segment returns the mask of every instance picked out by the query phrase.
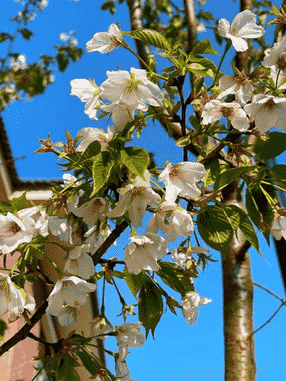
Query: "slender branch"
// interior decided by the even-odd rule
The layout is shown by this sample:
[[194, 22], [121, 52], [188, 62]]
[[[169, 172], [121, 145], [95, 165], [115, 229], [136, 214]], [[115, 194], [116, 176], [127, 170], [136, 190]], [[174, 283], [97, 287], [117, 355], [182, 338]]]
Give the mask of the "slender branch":
[[263, 328], [272, 321], [272, 320], [278, 313], [283, 306], [286, 305], [286, 301], [282, 302], [278, 308], [264, 324], [263, 324], [249, 335], [248, 338], [252, 337], [255, 334]]
[[30, 331], [38, 322], [42, 317], [45, 313], [46, 309], [48, 306], [48, 301], [45, 301], [37, 311], [30, 319], [30, 324], [25, 324], [16, 334], [3, 344], [0, 348], [0, 356], [1, 356], [11, 348], [19, 342], [27, 338]]
[[276, 298], [283, 303], [286, 303], [286, 300], [285, 300], [274, 293], [270, 290], [264, 286], [256, 282], [252, 282], [254, 283], [252, 284], [258, 287], [259, 287], [267, 292], [271, 295]]
[[126, 228], [127, 228], [128, 224], [125, 220], [118, 225], [116, 227], [100, 247], [95, 253], [92, 257], [94, 265], [95, 265], [100, 262], [99, 261], [99, 260], [102, 256], [115, 241], [122, 233]]

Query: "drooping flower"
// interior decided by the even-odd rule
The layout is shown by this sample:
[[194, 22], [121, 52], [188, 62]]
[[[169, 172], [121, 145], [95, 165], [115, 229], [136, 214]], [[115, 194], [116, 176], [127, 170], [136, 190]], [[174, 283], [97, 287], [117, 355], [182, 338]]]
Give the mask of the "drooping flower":
[[136, 323], [138, 324], [130, 323], [125, 323], [123, 324], [115, 327], [115, 331], [119, 334], [116, 336], [118, 343], [119, 348], [119, 352], [118, 361], [121, 361], [120, 362], [125, 360], [128, 353], [128, 347], [133, 347], [131, 348], [140, 347], [145, 343], [145, 339], [144, 335], [140, 332], [140, 329], [142, 325], [142, 323]]
[[197, 246], [192, 246], [192, 248], [190, 249], [186, 248], [178, 249], [173, 249], [171, 252], [171, 254], [173, 258], [176, 263], [177, 264], [183, 268], [185, 264], [188, 259], [192, 259], [192, 255], [193, 253], [202, 254], [208, 254], [209, 252], [210, 251], [206, 248]]
[[164, 99], [164, 92], [155, 84], [147, 79], [147, 74], [146, 70], [142, 69], [131, 68], [131, 72], [124, 71], [120, 70], [111, 72], [107, 71], [108, 79], [101, 84], [100, 88], [102, 92], [100, 96], [113, 102], [121, 101], [122, 102], [130, 107], [134, 107], [134, 105], [144, 104], [145, 105], [149, 104], [153, 106], [161, 106]]
[[130, 238], [131, 242], [126, 246], [124, 251], [125, 255], [124, 260], [126, 264], [127, 268], [129, 272], [138, 275], [143, 269], [148, 270], [156, 271], [160, 269], [160, 267], [157, 263], [157, 258], [164, 257], [167, 253], [167, 244], [163, 237], [153, 233], [146, 233], [145, 235], [139, 236], [135, 236]]
[[76, 149], [77, 152], [84, 152], [86, 149], [92, 142], [97, 141], [100, 143], [102, 151], [106, 150], [110, 141], [113, 137], [115, 132], [115, 130], [114, 126], [110, 126], [108, 127], [108, 131], [107, 133], [102, 129], [95, 128], [91, 127], [87, 127], [82, 129], [77, 133], [77, 137], [80, 137], [80, 144]]
[[77, 315], [77, 314], [79, 307], [73, 307], [66, 305], [64, 306], [62, 306], [62, 307], [58, 314], [56, 315], [61, 326], [68, 326], [76, 321]]
[[220, 19], [218, 25], [218, 32], [220, 36], [231, 39], [233, 45], [237, 52], [242, 52], [248, 50], [248, 45], [245, 39], [252, 38], [258, 38], [263, 36], [265, 32], [264, 27], [256, 25], [256, 15], [249, 10], [244, 10], [238, 14], [234, 19], [231, 27], [229, 23], [226, 19]]
[[123, 44], [124, 40], [122, 33], [116, 24], [111, 24], [109, 27], [107, 32], [100, 32], [95, 34], [91, 40], [86, 43], [86, 48], [88, 52], [97, 51], [101, 53], [109, 53], [109, 52]]
[[79, 246], [75, 246], [72, 250], [69, 251], [69, 255], [64, 268], [64, 272], [68, 274], [72, 274], [87, 280], [91, 278], [95, 274], [93, 261], [89, 254], [88, 255], [89, 250], [89, 246], [85, 244]]
[[147, 181], [142, 180], [139, 176], [136, 176], [134, 184], [129, 184], [124, 188], [120, 188], [116, 190], [123, 196], [118, 202], [115, 208], [106, 215], [111, 218], [119, 217], [128, 212], [129, 217], [133, 225], [136, 227], [140, 226], [148, 205], [156, 207], [159, 205], [161, 198], [159, 195], [152, 190], [149, 179], [151, 174], [146, 170], [144, 175]]
[[72, 210], [72, 213], [78, 217], [84, 218], [83, 219], [83, 220], [88, 226], [92, 226], [96, 224], [96, 223], [99, 219], [101, 220], [105, 219], [109, 209], [109, 204], [104, 198], [100, 197], [96, 197], [88, 201], [79, 207], [75, 206]]
[[271, 231], [270, 231], [276, 240], [281, 240], [282, 238], [286, 239], [286, 218], [283, 216], [277, 216], [276, 219], [275, 217], [271, 226]]
[[[163, 233], [167, 233], [166, 241], [169, 242], [175, 240], [179, 235], [184, 236], [188, 236], [194, 231], [194, 227], [191, 215], [187, 211], [180, 207], [174, 202], [164, 201], [166, 202], [161, 203], [151, 218], [148, 225], [146, 232], [156, 233], [160, 228]], [[168, 222], [167, 218], [170, 218]]]
[[174, 165], [168, 164], [158, 177], [158, 180], [164, 182], [166, 189], [165, 200], [167, 201], [174, 202], [179, 194], [188, 196], [192, 198], [196, 198], [200, 196], [201, 192], [195, 184], [202, 179], [206, 173], [205, 168], [203, 164], [199, 163], [182, 162]]
[[259, 94], [255, 95], [252, 103], [244, 106], [246, 112], [250, 118], [254, 118], [256, 128], [262, 133], [266, 132], [273, 127], [279, 128], [286, 131], [286, 97], [277, 97], [270, 95]]
[[207, 103], [204, 107], [202, 113], [202, 124], [204, 125], [208, 124], [213, 123], [221, 119], [223, 116], [230, 120], [231, 123], [234, 128], [242, 132], [247, 130], [250, 125], [249, 120], [246, 113], [238, 103], [232, 102], [230, 103], [222, 102], [216, 99], [214, 99]]
[[241, 73], [236, 76], [225, 75], [220, 78], [219, 82], [219, 86], [222, 91], [218, 96], [217, 99], [220, 99], [230, 94], [235, 94], [236, 101], [241, 105], [243, 105], [250, 101], [254, 90], [251, 80], [250, 81], [245, 73]]
[[75, 79], [70, 82], [71, 87], [72, 87], [71, 91], [71, 95], [76, 95], [82, 102], [86, 103], [84, 112], [88, 115], [90, 119], [97, 119], [96, 115], [99, 108], [101, 104], [100, 97], [100, 88], [96, 85], [94, 81], [90, 81], [85, 79]]
[[107, 221], [102, 221], [102, 222], [98, 228], [98, 226], [94, 226], [90, 229], [84, 234], [85, 239], [85, 243], [88, 247], [88, 251], [90, 254], [94, 254], [98, 249], [101, 246], [111, 233], [111, 231]]
[[14, 321], [19, 318], [19, 316], [23, 313], [25, 309], [31, 312], [35, 309], [35, 300], [31, 295], [27, 294], [25, 300], [22, 295], [20, 290], [14, 285], [11, 279], [8, 275], [0, 273], [0, 301], [1, 299], [0, 308], [0, 318], [9, 311], [10, 314], [9, 321]]
[[265, 67], [271, 68], [273, 70], [277, 69], [276, 70], [281, 72], [281, 74], [286, 75], [286, 36], [284, 36], [280, 41], [274, 44], [272, 48], [266, 50], [264, 59], [261, 64]]
[[195, 324], [196, 321], [198, 316], [198, 306], [206, 305], [212, 301], [211, 299], [203, 297], [200, 297], [198, 293], [194, 292], [190, 292], [185, 295], [185, 296], [182, 301], [183, 313], [183, 315], [190, 325]]
[[62, 306], [66, 304], [71, 307], [77, 307], [86, 303], [88, 298], [88, 293], [95, 291], [96, 285], [88, 282], [79, 278], [75, 276], [71, 276], [67, 277], [64, 277], [56, 282], [56, 284], [53, 290], [47, 299], [49, 304], [47, 308], [46, 312], [52, 315], [56, 316], [62, 311]]
[[49, 223], [48, 221], [49, 230], [53, 235], [57, 236], [63, 241], [68, 243], [73, 244], [72, 239], [72, 228], [65, 217], [53, 216], [49, 216]]
[[123, 130], [127, 123], [131, 122], [134, 120], [135, 114], [136, 109], [140, 109], [143, 111], [147, 111], [147, 107], [138, 101], [136, 104], [131, 106], [120, 101], [116, 101], [118, 102], [113, 102], [109, 104], [105, 104], [101, 106], [102, 110], [108, 113], [111, 113], [112, 119], [114, 123], [115, 133], [119, 132]]

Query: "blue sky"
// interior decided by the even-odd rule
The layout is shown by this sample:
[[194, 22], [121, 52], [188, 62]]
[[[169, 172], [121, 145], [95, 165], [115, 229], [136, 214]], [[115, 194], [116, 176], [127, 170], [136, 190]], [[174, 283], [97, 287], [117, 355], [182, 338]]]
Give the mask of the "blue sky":
[[[94, 78], [97, 84], [101, 84], [106, 78], [106, 70], [130, 70], [131, 66], [138, 67], [137, 59], [123, 49], [117, 49], [107, 56], [99, 53], [85, 53], [81, 61], [70, 65], [64, 74], [55, 73], [55, 83], [46, 90], [45, 94], [28, 101], [16, 102], [8, 107], [3, 116], [14, 158], [27, 157], [15, 162], [21, 180], [59, 179], [62, 175], [60, 167], [56, 165], [56, 158], [51, 154], [32, 154], [39, 146], [38, 138], [46, 138], [49, 132], [53, 141], [65, 141], [65, 128], [75, 136], [78, 130], [85, 127], [107, 128], [106, 119], [98, 121], [90, 120], [84, 112], [84, 104], [76, 97], [70, 95], [70, 80], [77, 78]], [[193, 326], [188, 325], [179, 311], [177, 317], [169, 312], [163, 315], [155, 333], [155, 340], [150, 336], [143, 347], [132, 349], [127, 359], [132, 378], [142, 381], [162, 380], [167, 381], [201, 381], [206, 380], [219, 381], [223, 379], [224, 365], [222, 325], [222, 298], [221, 265], [219, 261], [210, 264], [195, 282], [195, 287], [201, 296], [210, 298], [214, 301], [206, 306], [200, 308], [198, 322]], [[112, 22], [119, 22], [122, 30], [129, 31], [129, 16], [125, 5], [120, 6], [117, 13], [112, 17], [106, 12], [99, 11], [102, 1], [82, 0], [76, 2], [65, 0], [50, 0], [49, 6], [39, 14], [29, 26], [35, 35], [28, 43], [19, 38], [14, 45], [14, 51], [26, 55], [28, 63], [32, 63], [39, 58], [39, 54], [52, 54], [53, 46], [60, 43], [59, 34], [75, 30], [79, 45], [82, 49], [97, 31], [106, 31]], [[286, 310], [284, 307], [273, 321], [255, 336], [256, 344], [257, 380], [262, 381], [273, 379], [281, 379], [281, 375], [285, 374]], [[250, 250], [254, 281], [263, 285], [282, 297], [284, 293], [273, 247], [268, 248], [263, 238], [259, 240], [263, 254], [263, 259], [254, 250]], [[166, 159], [173, 163], [182, 161], [182, 150], [176, 147], [159, 125], [151, 125], [144, 129], [141, 139], [136, 144], [154, 152], [157, 165], [162, 167]], [[266, 321], [279, 305], [279, 301], [256, 287], [254, 310], [254, 327], [256, 328]], [[220, 1], [218, 9], [216, 0], [209, 0], [204, 9], [211, 9], [216, 17], [225, 17], [231, 22], [239, 10], [239, 2]], [[22, 9], [21, 4], [6, 0], [5, 8], [2, 7], [0, 19], [1, 31], [14, 32], [15, 25], [8, 20]], [[113, 305], [106, 309], [107, 317], [115, 324], [121, 324], [122, 320], [115, 316], [120, 313], [120, 307], [116, 300], [116, 295], [112, 292], [106, 295]], [[125, 233], [108, 253], [107, 257], [117, 256], [123, 259], [123, 250], [129, 235]], [[116, 284], [126, 291], [126, 301], [131, 304], [136, 302], [123, 283], [118, 280]], [[0, 57], [6, 54], [6, 44], [0, 44]], [[208, 37], [208, 33], [201, 33], [198, 38], [203, 39]], [[235, 52], [232, 47], [227, 56], [228, 60]], [[219, 260], [219, 253], [213, 251], [213, 257]], [[108, 364], [113, 368], [113, 362], [108, 360]], [[116, 350], [116, 346], [111, 341], [110, 345]], [[216, 47], [221, 55], [223, 49]], [[147, 225], [143, 224], [142, 233]], [[180, 6], [183, 2], [176, 0]], [[284, 157], [279, 160], [285, 162]], [[137, 322], [135, 317], [131, 321]], [[225, 67], [223, 71], [230, 70]]]

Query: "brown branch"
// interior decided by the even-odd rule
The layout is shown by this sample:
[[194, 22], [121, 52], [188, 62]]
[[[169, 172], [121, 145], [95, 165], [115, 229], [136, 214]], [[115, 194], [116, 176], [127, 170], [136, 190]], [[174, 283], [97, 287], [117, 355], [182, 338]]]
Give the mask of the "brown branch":
[[184, 0], [185, 11], [186, 21], [187, 19], [188, 37], [188, 43], [187, 52], [190, 53], [193, 49], [195, 46], [197, 42], [197, 32], [196, 19], [193, 0]]
[[48, 301], [45, 301], [37, 311], [30, 319], [31, 324], [26, 323], [16, 334], [3, 344], [0, 348], [0, 356], [1, 356], [11, 348], [19, 342], [27, 338], [30, 331], [39, 321], [45, 313], [46, 309], [48, 306]]
[[96, 265], [99, 261], [99, 260], [102, 256], [115, 241], [122, 233], [126, 228], [127, 228], [128, 224], [125, 220], [118, 225], [116, 227], [100, 247], [95, 253], [92, 257], [94, 265]]

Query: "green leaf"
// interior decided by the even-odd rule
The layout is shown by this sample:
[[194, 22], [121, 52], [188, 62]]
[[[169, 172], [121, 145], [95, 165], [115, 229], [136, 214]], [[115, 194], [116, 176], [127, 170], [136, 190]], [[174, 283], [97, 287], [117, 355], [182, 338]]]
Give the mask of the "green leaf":
[[260, 138], [254, 148], [254, 151], [260, 160], [267, 160], [278, 156], [283, 153], [286, 149], [286, 135], [285, 133], [275, 132], [270, 132], [272, 133], [268, 133], [268, 140], [264, 141], [263, 142]]
[[114, 161], [111, 156], [109, 152], [103, 151], [98, 154], [94, 159], [93, 165], [92, 168], [93, 186], [93, 190], [91, 196], [91, 197], [95, 195], [103, 186], [103, 185], [107, 183], [109, 178], [110, 172], [114, 164]]
[[97, 359], [90, 355], [85, 351], [78, 351], [77, 354], [82, 362], [84, 367], [89, 371], [92, 376], [96, 376], [98, 372], [98, 371], [101, 367], [101, 365], [99, 361], [97, 361]]
[[277, 181], [281, 180], [285, 181], [286, 179], [286, 165], [277, 165], [269, 169], [269, 171], [273, 179], [273, 180]]
[[217, 192], [224, 188], [226, 186], [242, 176], [243, 175], [255, 169], [257, 167], [253, 165], [254, 166], [246, 166], [237, 168], [233, 168], [226, 171], [219, 175], [216, 180], [214, 186], [214, 191]]
[[8, 202], [4, 201], [0, 201], [0, 211], [1, 213], [6, 215], [9, 212], [14, 213], [15, 210], [12, 205]]
[[149, 156], [147, 152], [143, 149], [139, 147], [128, 147], [123, 150], [119, 151], [123, 162], [130, 171], [136, 175], [141, 177], [144, 181], [145, 180], [144, 175], [144, 173], [148, 166], [149, 162]]
[[228, 217], [228, 220], [231, 221], [232, 226], [236, 229], [240, 228], [246, 238], [253, 247], [260, 253], [258, 239], [254, 228], [252, 223], [247, 215], [242, 209], [235, 205], [229, 205], [231, 206], [224, 207], [224, 209]]
[[17, 198], [13, 198], [11, 202], [11, 205], [15, 211], [18, 211], [22, 209], [30, 207], [26, 199], [26, 192], [24, 192], [21, 196]]
[[160, 268], [156, 273], [161, 277], [162, 281], [175, 291], [179, 292], [182, 296], [186, 293], [194, 290], [193, 284], [185, 277], [185, 271], [179, 266], [173, 263], [168, 262], [158, 261]]
[[146, 275], [144, 271], [142, 271], [137, 275], [133, 274], [128, 272], [127, 267], [124, 268], [125, 280], [130, 290], [135, 298], [137, 297], [137, 294], [139, 291], [143, 286], [149, 279], [147, 275]]
[[254, 198], [250, 187], [248, 187], [246, 191], [246, 206], [249, 217], [251, 218], [254, 224], [258, 227], [260, 226], [261, 219], [259, 209]]
[[218, 54], [218, 52], [212, 48], [210, 41], [207, 39], [200, 41], [196, 44], [191, 53], [192, 54]]
[[219, 175], [220, 171], [220, 167], [219, 160], [217, 159], [213, 159], [211, 162], [207, 171], [207, 173], [204, 177], [203, 182], [204, 182], [204, 186], [207, 187], [213, 184], [215, 180]]
[[143, 286], [140, 291], [138, 303], [139, 319], [142, 323], [145, 328], [146, 332], [146, 339], [148, 335], [150, 328], [154, 338], [155, 329], [162, 315], [163, 311], [163, 302], [161, 292], [157, 286], [151, 281], [147, 281]]
[[171, 47], [167, 39], [160, 33], [154, 30], [148, 29], [140, 29], [142, 30], [138, 30], [130, 32], [122, 32], [125, 34], [133, 38], [135, 38], [141, 40], [143, 44], [148, 45], [152, 45], [160, 49], [170, 51]]
[[197, 220], [197, 224], [200, 235], [209, 246], [223, 253], [225, 252], [229, 245], [233, 237], [233, 229], [232, 227], [226, 218], [225, 214], [220, 207], [211, 205], [206, 208], [204, 212], [198, 215]]
[[101, 150], [101, 146], [99, 142], [97, 141], [93, 141], [85, 150], [82, 154], [79, 162], [82, 163], [85, 161], [90, 159], [98, 155]]

